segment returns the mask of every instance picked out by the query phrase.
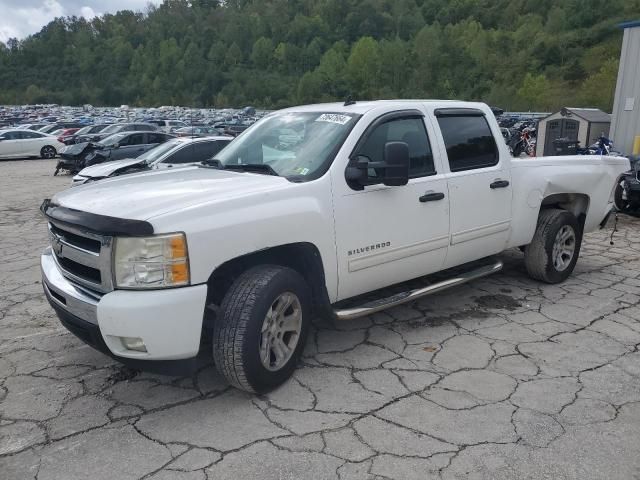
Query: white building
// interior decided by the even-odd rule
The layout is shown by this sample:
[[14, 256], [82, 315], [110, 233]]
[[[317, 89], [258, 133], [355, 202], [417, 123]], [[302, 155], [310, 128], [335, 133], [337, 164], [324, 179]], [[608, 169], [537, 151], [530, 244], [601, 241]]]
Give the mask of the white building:
[[640, 135], [640, 20], [621, 24], [620, 27], [624, 29], [624, 34], [614, 103], [611, 129], [613, 133], [612, 138], [616, 150], [628, 155], [633, 154], [634, 139]]

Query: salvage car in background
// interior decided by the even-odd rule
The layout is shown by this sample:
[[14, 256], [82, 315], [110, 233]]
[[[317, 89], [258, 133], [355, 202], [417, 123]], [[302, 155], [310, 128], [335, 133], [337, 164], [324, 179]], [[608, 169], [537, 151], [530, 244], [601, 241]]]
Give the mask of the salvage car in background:
[[224, 131], [221, 129], [209, 126], [190, 126], [175, 130], [173, 133], [180, 137], [190, 137], [194, 138], [199, 137], [204, 137], [214, 135], [219, 135]]
[[109, 161], [137, 157], [156, 146], [176, 137], [162, 132], [125, 132], [112, 135], [99, 142], [99, 147], [88, 153], [85, 158], [85, 166], [89, 166]]
[[116, 133], [139, 131], [154, 131], [158, 130], [158, 126], [147, 123], [122, 123], [120, 124], [113, 124], [100, 131], [99, 133], [91, 134], [80, 136], [76, 139], [76, 143], [91, 142], [98, 142], [107, 137]]
[[0, 158], [11, 158], [40, 157], [46, 159], [52, 159], [64, 145], [55, 136], [35, 131], [23, 129], [9, 129], [0, 131]]
[[98, 142], [86, 142], [65, 147], [60, 152], [60, 158], [54, 174], [55, 176], [61, 170], [66, 170], [72, 173], [76, 173], [88, 166], [112, 160], [117, 160], [125, 158], [135, 158], [159, 144], [176, 137], [162, 132], [124, 132], [111, 135]]
[[148, 124], [149, 123], [157, 126], [159, 130], [168, 133], [173, 133], [177, 129], [183, 128], [187, 126], [185, 122], [177, 120], [149, 120]]
[[82, 128], [77, 131], [72, 135], [66, 137], [64, 141], [65, 145], [71, 145], [77, 143], [77, 138], [83, 138], [87, 135], [95, 135], [101, 133], [105, 129], [111, 125], [107, 123], [91, 125]]
[[73, 186], [79, 185], [111, 177], [157, 169], [170, 168], [177, 166], [185, 166], [204, 161], [213, 157], [228, 144], [232, 141], [233, 137], [221, 136], [194, 139], [184, 138], [172, 139], [147, 151], [139, 157], [113, 161], [87, 167], [80, 171], [73, 179]]

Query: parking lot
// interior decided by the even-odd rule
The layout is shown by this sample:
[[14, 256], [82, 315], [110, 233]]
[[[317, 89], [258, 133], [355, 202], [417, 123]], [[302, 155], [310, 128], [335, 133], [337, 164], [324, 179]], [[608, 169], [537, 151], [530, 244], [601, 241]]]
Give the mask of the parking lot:
[[318, 319], [294, 379], [269, 395], [256, 397], [231, 389], [208, 364], [191, 377], [166, 377], [128, 370], [83, 344], [62, 327], [42, 294], [38, 257], [47, 240], [45, 223], [38, 210], [41, 200], [70, 185], [69, 176], [52, 177], [55, 160], [0, 161], [0, 238], [3, 256], [0, 266], [0, 478], [6, 480], [34, 478], [47, 479], [324, 479], [640, 479], [640, 219], [621, 217], [614, 247], [609, 245], [610, 228], [587, 236], [576, 272], [565, 284], [551, 286], [532, 281], [526, 276], [520, 251], [506, 252], [504, 272], [387, 312], [336, 326]]

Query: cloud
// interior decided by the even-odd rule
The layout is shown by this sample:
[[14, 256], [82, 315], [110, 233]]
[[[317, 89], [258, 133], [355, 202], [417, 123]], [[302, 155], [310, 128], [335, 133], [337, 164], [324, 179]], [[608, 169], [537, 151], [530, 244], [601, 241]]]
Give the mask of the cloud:
[[107, 1], [99, 0], [0, 0], [0, 42], [4, 42], [13, 37], [20, 39], [37, 32], [44, 26], [55, 18], [62, 16], [83, 16], [88, 19], [107, 12], [112, 13], [122, 9], [137, 10], [144, 10], [149, 3], [159, 4], [162, 0], [111, 0]]
[[80, 15], [85, 18], [85, 19], [90, 20], [96, 16], [98, 15], [95, 12], [92, 7], [88, 6], [82, 6], [80, 10]]

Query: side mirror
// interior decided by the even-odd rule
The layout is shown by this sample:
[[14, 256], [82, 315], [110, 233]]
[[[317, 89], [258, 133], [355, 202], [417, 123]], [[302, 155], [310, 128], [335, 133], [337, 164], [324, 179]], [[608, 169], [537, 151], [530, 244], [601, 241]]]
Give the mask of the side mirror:
[[120, 148], [120, 145], [121, 144], [117, 143], [113, 145], [113, 148], [116, 149]]
[[[382, 183], [388, 186], [402, 186], [407, 184], [409, 179], [409, 168], [410, 160], [408, 144], [403, 142], [387, 142], [384, 147], [384, 161], [380, 162], [372, 162], [368, 157], [361, 155], [356, 156], [354, 164], [346, 168], [345, 177], [349, 185], [353, 188], [359, 190], [363, 190], [364, 186]], [[373, 177], [369, 176], [369, 169], [376, 169], [377, 176]]]
[[386, 165], [383, 178], [383, 183], [388, 186], [402, 186], [407, 184], [409, 179], [409, 172], [410, 160], [408, 143], [403, 142], [387, 142], [385, 145], [385, 154], [384, 156]]

